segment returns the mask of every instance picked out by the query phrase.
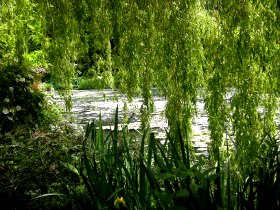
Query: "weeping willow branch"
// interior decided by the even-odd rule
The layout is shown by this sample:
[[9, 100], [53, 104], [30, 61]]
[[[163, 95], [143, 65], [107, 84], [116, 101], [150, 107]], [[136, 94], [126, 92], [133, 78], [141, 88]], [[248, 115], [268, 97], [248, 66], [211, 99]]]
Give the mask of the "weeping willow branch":
[[[76, 72], [75, 65], [78, 59], [88, 53], [94, 62], [105, 65], [97, 67], [97, 71], [117, 71], [120, 83], [120, 89], [129, 96], [142, 95], [147, 114], [153, 111], [153, 103], [151, 89], [156, 86], [167, 98], [166, 115], [170, 123], [170, 129], [176, 130], [179, 122], [184, 141], [191, 141], [191, 125], [196, 113], [196, 103], [200, 92], [204, 92], [205, 108], [208, 115], [213, 160], [218, 160], [217, 154], [224, 139], [224, 133], [232, 127], [239, 159], [249, 165], [250, 158], [254, 158], [254, 153], [259, 141], [265, 133], [275, 133], [276, 129], [274, 118], [276, 114], [280, 85], [279, 60], [280, 39], [279, 28], [280, 12], [279, 1], [261, 1], [245, 0], [234, 2], [229, 0], [211, 1], [202, 0], [164, 1], [155, 0], [151, 1], [105, 0], [65, 0], [61, 1], [51, 0], [5, 0], [1, 2], [0, 30], [2, 35], [0, 39], [0, 61], [2, 65], [15, 62], [21, 65], [45, 66], [49, 70], [56, 82], [60, 84], [62, 93], [65, 97], [69, 109], [71, 105], [71, 80]], [[230, 103], [224, 99], [229, 90], [234, 90]], [[42, 59], [31, 59], [35, 55], [41, 55]], [[225, 121], [231, 121], [231, 126], [227, 125]], [[39, 49], [32, 49], [35, 45]], [[89, 53], [93, 48], [94, 52]], [[261, 107], [264, 111], [260, 112]]]

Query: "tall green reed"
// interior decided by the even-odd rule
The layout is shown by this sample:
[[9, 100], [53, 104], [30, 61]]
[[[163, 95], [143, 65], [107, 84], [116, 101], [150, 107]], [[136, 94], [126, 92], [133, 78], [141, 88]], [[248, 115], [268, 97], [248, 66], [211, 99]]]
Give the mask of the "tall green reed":
[[[134, 148], [133, 141], [129, 138], [127, 127], [122, 128], [122, 130], [118, 132], [118, 108], [116, 109], [114, 129], [109, 132], [108, 136], [105, 139], [100, 118], [98, 130], [96, 128], [94, 122], [88, 125], [85, 137], [83, 154], [82, 159], [81, 175], [82, 177], [91, 199], [93, 207], [97, 209], [124, 207], [130, 209], [145, 209], [147, 204], [151, 203], [149, 199], [146, 195], [146, 182], [141, 164], [137, 164], [143, 157], [143, 143], [141, 146], [142, 150], [138, 153]], [[143, 140], [145, 139], [145, 134]]]
[[[267, 205], [272, 209], [279, 209], [280, 185], [279, 173], [280, 168], [278, 158], [279, 154], [277, 141], [276, 137], [266, 136], [259, 146], [258, 161], [253, 163], [250, 171], [242, 171], [237, 166], [234, 156], [234, 151], [228, 148], [219, 150], [217, 162], [213, 163], [206, 158], [202, 157], [198, 160], [193, 160], [190, 154], [191, 149], [188, 142], [183, 139], [179, 123], [175, 135], [171, 136], [168, 131], [164, 145], [147, 129], [143, 131], [142, 139], [135, 139], [129, 132], [127, 126], [118, 131], [118, 107], [115, 114], [114, 128], [106, 135], [103, 130], [100, 117], [98, 124], [92, 123], [88, 124], [83, 145], [83, 152], [80, 164], [72, 171], [80, 176], [81, 184], [87, 190], [86, 194], [91, 201], [85, 205], [94, 209], [168, 209], [172, 208], [181, 209], [262, 209]], [[244, 179], [237, 175], [243, 174]]]

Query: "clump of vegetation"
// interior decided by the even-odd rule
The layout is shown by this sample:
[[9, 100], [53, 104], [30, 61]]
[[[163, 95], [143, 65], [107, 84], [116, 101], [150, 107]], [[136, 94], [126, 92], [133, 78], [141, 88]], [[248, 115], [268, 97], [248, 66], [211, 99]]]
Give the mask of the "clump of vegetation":
[[43, 194], [58, 193], [63, 192], [60, 183], [60, 177], [63, 177], [74, 185], [80, 180], [60, 166], [60, 161], [74, 164], [79, 155], [82, 150], [82, 135], [77, 135], [77, 131], [66, 125], [62, 125], [49, 129], [36, 129], [32, 131], [26, 126], [17, 127], [17, 129], [6, 133], [0, 136], [0, 205], [0, 209], [67, 209], [68, 201], [65, 196], [59, 197], [58, 196], [48, 197], [43, 200], [33, 198]]
[[96, 73], [89, 77], [89, 76], [79, 79], [78, 84], [78, 89], [82, 89], [80, 90], [87, 89], [101, 89], [110, 88], [110, 89], [114, 88], [114, 78], [111, 72], [109, 71], [105, 71], [100, 74], [98, 74]]
[[279, 209], [280, 193], [279, 148], [276, 138], [268, 135], [264, 138], [261, 144], [257, 162], [253, 163], [250, 169], [239, 167], [235, 157], [237, 151], [221, 148], [217, 155], [218, 159], [216, 163], [206, 157], [197, 158], [190, 155], [190, 145], [183, 140], [179, 126], [173, 138], [167, 131], [167, 138], [164, 144], [156, 140], [153, 133], [149, 134], [145, 129], [139, 146], [136, 142], [140, 140], [131, 138], [126, 126], [120, 133], [117, 129], [117, 115], [116, 113], [115, 127], [107, 136], [103, 135], [101, 119], [98, 124], [92, 123], [87, 126], [83, 147], [83, 154], [77, 164], [64, 164], [63, 167], [68, 169], [75, 176], [80, 177], [79, 184], [75, 186], [64, 182], [65, 195], [74, 203], [77, 198], [81, 208], [106, 209], [194, 209], [262, 209], [268, 206], [272, 209]]
[[67, 200], [64, 201], [50, 198], [43, 203], [31, 199], [41, 194], [62, 191], [59, 184], [58, 173], [64, 173], [67, 177], [67, 171], [62, 171], [58, 170], [59, 160], [67, 162], [71, 162], [76, 156], [71, 155], [77, 150], [74, 146], [78, 145], [81, 135], [72, 132], [73, 129], [67, 125], [63, 125], [60, 121], [61, 117], [61, 111], [52, 100], [43, 93], [40, 86], [36, 72], [29, 70], [23, 66], [14, 64], [14, 65], [1, 66], [0, 91], [0, 154], [1, 158], [0, 165], [0, 209], [45, 209], [51, 206], [59, 209], [67, 204]]
[[[81, 186], [87, 187], [89, 198], [99, 200], [93, 200], [95, 207], [121, 207], [126, 208], [143, 207], [142, 202], [153, 208], [177, 207], [190, 200], [194, 206], [206, 204], [196, 202], [200, 192], [205, 193], [210, 208], [220, 208], [225, 206], [230, 209], [234, 206], [250, 209], [262, 208], [261, 197], [266, 201], [271, 201], [272, 208], [279, 208], [279, 179], [278, 148], [275, 140], [276, 128], [275, 120], [278, 110], [280, 78], [279, 69], [279, 1], [258, 1], [246, 0], [234, 4], [232, 0], [216, 1], [201, 0], [185, 1], [137, 1], [133, 4], [127, 0], [116, 1], [106, 0], [65, 0], [59, 5], [56, 1], [12, 0], [1, 1], [0, 30], [1, 34], [0, 47], [0, 121], [1, 135], [10, 131], [16, 126], [26, 125], [31, 132], [38, 125], [46, 126], [53, 119], [47, 117], [44, 98], [25, 66], [29, 69], [41, 66], [47, 67], [59, 89], [64, 95], [67, 109], [71, 108], [71, 79], [80, 72], [86, 79], [80, 83], [82, 88], [100, 88], [109, 87], [113, 84], [111, 75], [101, 75], [114, 70], [118, 71], [117, 85], [130, 97], [141, 93], [144, 100], [143, 121], [149, 121], [149, 114], [152, 110], [152, 87], [156, 86], [166, 97], [167, 102], [165, 114], [169, 122], [168, 148], [163, 148], [151, 140], [147, 142], [152, 145], [146, 157], [142, 147], [139, 153], [130, 153], [125, 156], [117, 157], [116, 134], [111, 135], [111, 141], [98, 137], [102, 142], [110, 142], [106, 146], [112, 157], [107, 157], [101, 145], [92, 153], [101, 154], [98, 160], [84, 157], [80, 164], [83, 171], [77, 173], [82, 177]], [[196, 106], [200, 90], [203, 90], [211, 142], [209, 163], [218, 165], [214, 169], [189, 171], [195, 165], [186, 165], [187, 155], [182, 150], [187, 142], [191, 142], [192, 121], [197, 111]], [[223, 137], [230, 129], [235, 151], [225, 153], [221, 152], [224, 141]], [[110, 193], [95, 191], [94, 185], [100, 186], [101, 182]], [[92, 76], [87, 70], [91, 68], [97, 68]], [[230, 104], [225, 100], [230, 92]], [[98, 164], [101, 162], [108, 164], [109, 168]], [[263, 151], [259, 150], [263, 145], [267, 149]], [[92, 174], [100, 178], [94, 181]], [[115, 200], [111, 198], [122, 192]], [[8, 170], [18, 168], [16, 164]], [[130, 192], [135, 197], [128, 197]], [[131, 168], [138, 173], [130, 172]], [[30, 154], [24, 151], [26, 157]]]
[[42, 83], [41, 89], [43, 90], [41, 91], [50, 91], [54, 90], [54, 88], [52, 84], [48, 83]]
[[53, 127], [48, 130], [37, 129], [31, 132], [24, 128], [12, 132], [8, 132], [1, 136], [0, 193], [1, 209], [47, 209], [51, 208], [62, 209], [165, 209], [171, 208], [190, 209], [262, 209], [268, 206], [272, 209], [278, 209], [280, 200], [280, 182], [279, 147], [277, 138], [267, 135], [260, 144], [256, 161], [252, 163], [249, 171], [247, 167], [240, 167], [236, 159], [237, 153], [233, 148], [220, 148], [217, 157], [217, 161], [207, 157], [197, 158], [191, 154], [191, 147], [188, 141], [184, 140], [178, 123], [177, 130], [171, 135], [167, 131], [167, 137], [164, 143], [159, 142], [149, 130], [143, 130], [143, 135], [140, 141], [131, 136], [126, 126], [118, 132], [118, 110], [116, 110], [114, 128], [106, 136], [102, 128], [101, 117], [97, 125], [94, 121], [88, 125], [84, 135], [78, 134], [76, 130], [66, 125]]
[[40, 122], [44, 118], [43, 114], [44, 100], [44, 95], [38, 90], [31, 87], [34, 82], [34, 74], [33, 74], [22, 67], [15, 65], [0, 68], [1, 75], [0, 82], [0, 122], [1, 132], [8, 131], [16, 125], [27, 125], [34, 126]]
[[49, 103], [45, 94], [37, 87], [36, 80], [36, 74], [32, 71], [17, 65], [11, 65], [13, 66], [8, 66], [2, 69], [0, 69], [1, 73], [0, 84], [0, 123], [1, 133], [9, 131], [17, 126], [23, 126], [21, 125], [29, 126], [29, 128], [34, 128], [34, 126], [47, 126], [50, 124], [54, 124], [59, 121], [60, 114], [59, 110], [53, 102], [53, 104]]

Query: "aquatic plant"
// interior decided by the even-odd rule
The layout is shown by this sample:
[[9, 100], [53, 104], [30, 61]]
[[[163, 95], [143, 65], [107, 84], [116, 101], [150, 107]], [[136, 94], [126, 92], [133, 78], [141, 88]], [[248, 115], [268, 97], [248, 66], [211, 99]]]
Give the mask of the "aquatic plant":
[[[120, 208], [125, 209], [166, 209], [170, 208], [191, 209], [261, 209], [267, 204], [273, 209], [279, 208], [279, 192], [279, 164], [278, 160], [279, 152], [276, 138], [269, 135], [265, 137], [260, 145], [256, 161], [248, 171], [246, 167], [239, 167], [239, 162], [235, 158], [236, 151], [227, 148], [218, 150], [217, 161], [210, 160], [205, 157], [194, 159], [190, 154], [190, 145], [184, 142], [178, 122], [176, 133], [172, 137], [168, 131], [165, 143], [159, 142], [153, 134], [144, 129], [140, 144], [137, 148], [137, 140], [131, 138], [126, 127], [118, 132], [118, 114], [116, 109], [115, 124], [108, 136], [104, 136], [100, 118], [98, 124], [90, 123], [87, 127], [83, 147], [83, 154], [77, 168], [72, 165], [66, 167], [81, 177], [79, 188], [83, 185], [87, 192], [83, 191], [88, 199], [85, 203], [93, 208], [102, 209]], [[80, 198], [77, 194], [77, 188], [69, 187], [67, 191], [71, 199]]]

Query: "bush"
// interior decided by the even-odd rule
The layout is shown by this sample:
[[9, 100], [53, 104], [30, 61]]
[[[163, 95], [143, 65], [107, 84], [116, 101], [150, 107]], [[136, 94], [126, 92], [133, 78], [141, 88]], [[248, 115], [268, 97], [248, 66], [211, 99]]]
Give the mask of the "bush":
[[109, 71], [105, 71], [100, 74], [95, 74], [95, 75], [89, 78], [81, 78], [79, 82], [78, 89], [101, 89], [110, 88], [114, 88], [114, 78], [111, 72]]
[[52, 84], [48, 83], [43, 83], [41, 88], [42, 88], [43, 91], [52, 91], [54, 88]]
[[74, 206], [64, 197], [54, 196], [50, 196], [34, 199], [40, 195], [45, 194], [50, 194], [56, 192], [59, 194], [62, 191], [59, 177], [62, 177], [74, 186], [80, 179], [63, 168], [59, 166], [59, 162], [65, 162], [72, 163], [76, 158], [79, 153], [81, 141], [81, 136], [76, 134], [78, 131], [67, 125], [55, 126], [50, 130], [37, 129], [33, 131], [27, 131], [26, 127], [19, 127], [15, 132], [7, 132], [0, 137], [0, 209], [68, 209]]
[[89, 89], [94, 89], [96, 88], [96, 84], [95, 84], [93, 79], [86, 78], [82, 78], [80, 81], [78, 88], [78, 89], [82, 90]]
[[1, 71], [0, 86], [0, 124], [1, 132], [9, 131], [11, 129], [15, 126], [22, 125], [28, 125], [32, 127], [38, 123], [43, 117], [42, 111], [43, 111], [44, 98], [44, 94], [37, 89], [31, 87], [35, 82], [35, 75], [31, 71], [27, 71], [24, 67], [15, 66], [8, 66], [0, 70]]

